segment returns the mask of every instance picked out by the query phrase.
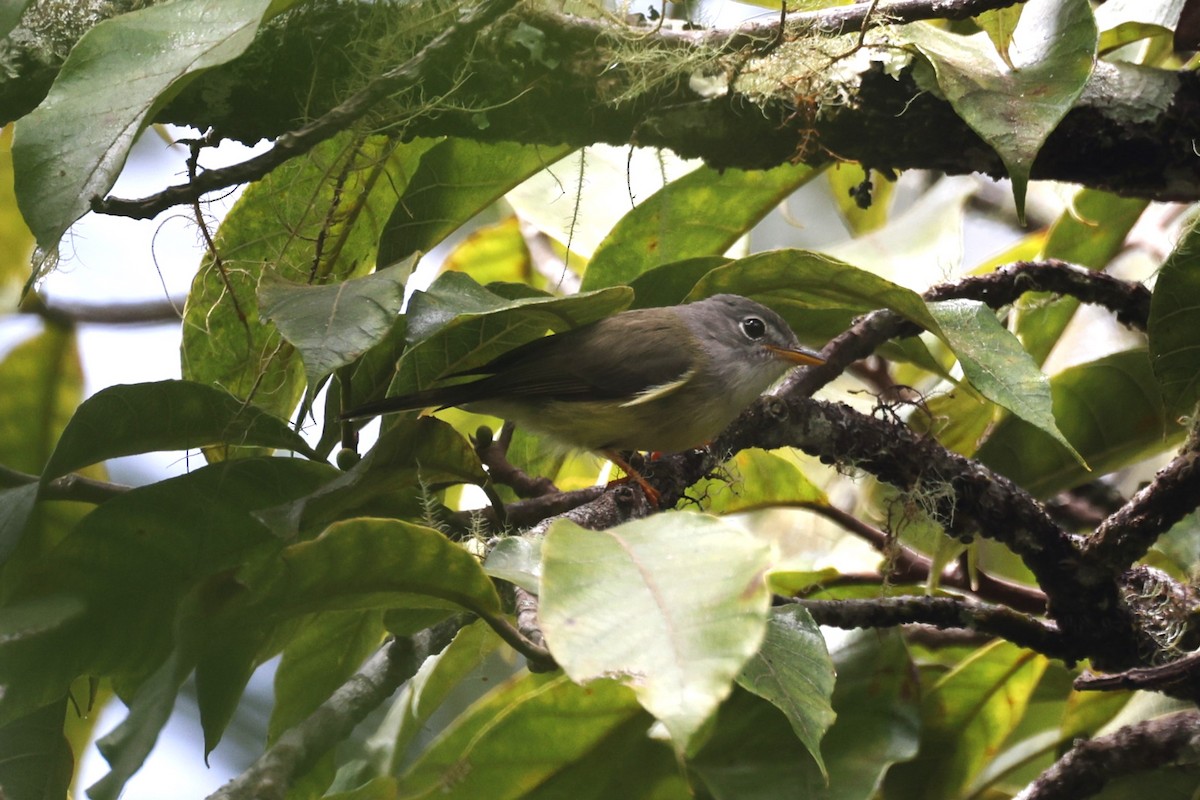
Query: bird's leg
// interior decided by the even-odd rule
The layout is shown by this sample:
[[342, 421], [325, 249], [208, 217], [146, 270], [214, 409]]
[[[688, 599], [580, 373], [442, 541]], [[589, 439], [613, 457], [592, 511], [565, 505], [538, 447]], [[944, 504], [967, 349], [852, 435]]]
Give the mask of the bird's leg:
[[616, 451], [608, 450], [603, 453], [606, 457], [626, 473], [627, 478], [637, 483], [642, 490], [647, 500], [654, 509], [659, 509], [660, 493]]

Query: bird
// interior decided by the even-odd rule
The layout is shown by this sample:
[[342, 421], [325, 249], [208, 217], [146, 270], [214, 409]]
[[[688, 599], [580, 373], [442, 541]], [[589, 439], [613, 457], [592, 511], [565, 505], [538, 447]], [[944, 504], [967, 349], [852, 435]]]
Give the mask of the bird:
[[706, 445], [768, 388], [794, 366], [824, 364], [821, 354], [802, 346], [782, 316], [755, 301], [735, 294], [720, 294], [677, 306], [628, 310], [571, 330], [535, 339], [480, 365], [445, 377], [451, 379], [477, 377], [472, 381], [447, 384], [386, 398], [349, 409], [340, 416], [347, 421], [401, 411], [456, 406], [506, 419], [569, 447], [612, 455], [624, 451], [680, 452]]

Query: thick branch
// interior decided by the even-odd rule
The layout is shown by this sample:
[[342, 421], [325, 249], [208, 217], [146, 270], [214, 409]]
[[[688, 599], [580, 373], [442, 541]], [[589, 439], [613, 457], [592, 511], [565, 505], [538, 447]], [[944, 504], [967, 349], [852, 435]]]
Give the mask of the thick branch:
[[[400, 106], [380, 127], [417, 117], [403, 135], [452, 135], [478, 140], [573, 145], [638, 143], [701, 158], [719, 168], [765, 168], [802, 158], [814, 164], [834, 154], [879, 168], [931, 168], [953, 173], [1005, 174], [998, 156], [941, 100], [922, 90], [907, 69], [895, 77], [875, 68], [836, 90], [845, 100], [827, 107], [804, 98], [823, 95], [822, 87], [790, 93], [788, 75], [774, 98], [703, 97], [690, 87], [693, 74], [729, 75], [763, 54], [763, 43], [777, 40], [777, 23], [756, 23], [737, 30], [689, 31], [643, 29], [527, 8], [518, 9], [457, 53], [487, 66], [455, 88], [455, 107], [435, 111]], [[345, 99], [345, 87], [357, 85], [368, 54], [411, 13], [407, 5], [326, 2], [308, 2], [267, 27], [244, 57], [199, 76], [161, 111], [156, 121], [182, 124], [248, 142], [275, 138], [329, 111]], [[1192, 200], [1200, 197], [1200, 160], [1193, 155], [1193, 142], [1200, 140], [1200, 79], [1195, 74], [1100, 62], [1083, 96], [1050, 137], [1033, 167], [1033, 177], [1066, 181], [1149, 198]], [[987, 0], [900, 0], [883, 4], [868, 18], [868, 3], [790, 15], [787, 37], [824, 31], [853, 31], [888, 20], [901, 23], [927, 18], [955, 18], [1007, 3]], [[0, 122], [18, 118], [39, 102], [58, 67], [39, 65], [9, 81], [0, 77]], [[433, 69], [417, 77], [425, 99], [445, 93], [453, 83]]]
[[451, 619], [412, 637], [392, 639], [373, 655], [354, 676], [337, 690], [305, 720], [287, 731], [245, 772], [210, 796], [210, 800], [282, 800], [296, 779], [309, 769], [317, 759], [345, 739], [357, 724], [384, 701], [405, 681], [413, 675], [428, 656], [438, 653], [448, 645], [460, 626], [460, 621]]
[[[984, 275], [972, 276], [930, 288], [923, 296], [926, 300], [975, 299], [997, 309], [1014, 302], [1026, 292], [1051, 292], [1074, 297], [1083, 302], [1109, 308], [1123, 324], [1139, 330], [1145, 330], [1149, 314], [1150, 292], [1143, 285], [1053, 259], [1035, 262], [1015, 262]], [[823, 365], [793, 372], [784, 384], [784, 392], [809, 396], [836, 378], [853, 363], [872, 354], [888, 340], [920, 334], [921, 328], [894, 311], [882, 309], [863, 316], [848, 329], [827, 344], [823, 353], [827, 360]]]
[[[805, 99], [833, 86], [788, 92], [784, 75], [776, 97], [702, 96], [692, 89], [690, 79], [699, 72], [727, 76], [756, 55], [754, 47], [734, 48], [739, 41], [759, 44], [774, 37], [773, 25], [753, 25], [744, 32], [722, 31], [699, 33], [644, 30], [524, 8], [505, 18], [477, 40], [471, 55], [489, 69], [474, 74], [455, 91], [456, 108], [416, 115], [404, 135], [451, 135], [478, 140], [581, 146], [598, 143], [663, 147], [721, 168], [760, 169], [802, 159], [814, 164], [835, 155], [884, 169], [929, 168], [956, 174], [978, 172], [1000, 177], [1006, 172], [998, 156], [956, 115], [948, 103], [919, 88], [909, 68], [894, 77], [875, 67], [836, 89], [846, 99], [831, 107]], [[1049, 138], [1033, 167], [1033, 178], [1061, 180], [1148, 198], [1190, 200], [1200, 197], [1200, 160], [1193, 155], [1192, 142], [1200, 139], [1200, 79], [1193, 75], [1101, 61], [1082, 97]], [[276, 136], [310, 114], [318, 113], [294, 87], [337, 83], [336, 75], [288, 73], [286, 85], [262, 86], [262, 73], [235, 64], [201, 77], [169, 105], [158, 119], [217, 130], [247, 141]], [[852, 30], [866, 9], [862, 3], [848, 12], [835, 8], [813, 13], [848, 16], [832, 28]], [[922, 8], [932, 16], [945, 16], [967, 3], [911, 2], [900, 7]], [[215, 92], [230, 102], [218, 110], [207, 100]], [[246, 59], [269, 65], [270, 53], [255, 52]], [[288, 96], [296, 97], [296, 106], [286, 113], [277, 107]], [[284, 34], [304, 37], [301, 21]], [[271, 46], [294, 50], [285, 37]], [[538, 37], [536, 52], [528, 44], [530, 34]], [[263, 109], [274, 109], [272, 119], [263, 119]], [[439, 82], [430, 82], [429, 92], [438, 93]], [[417, 109], [398, 109], [407, 119]]]
[[1118, 777], [1171, 766], [1190, 765], [1200, 762], [1200, 715], [1196, 712], [1181, 712], [1141, 722], [1122, 728], [1110, 735], [1080, 742], [1021, 793], [1016, 800], [1081, 800], [1099, 793], [1108, 782]]
[[1194, 510], [1200, 497], [1200, 423], [1193, 428], [1183, 448], [1171, 462], [1157, 473], [1153, 482], [1135, 494], [1128, 503], [1104, 522], [1085, 545], [1084, 552], [1097, 565], [1119, 573], [1145, 554], [1157, 539], [1175, 523]]

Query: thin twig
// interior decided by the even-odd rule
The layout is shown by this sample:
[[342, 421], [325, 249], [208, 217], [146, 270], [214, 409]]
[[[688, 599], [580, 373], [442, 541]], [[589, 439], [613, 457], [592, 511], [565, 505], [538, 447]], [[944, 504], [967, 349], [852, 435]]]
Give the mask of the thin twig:
[[[86, 477], [76, 473], [71, 473], [50, 481], [39, 489], [38, 500], [72, 501], [99, 504], [105, 502], [129, 491], [134, 487]], [[41, 477], [0, 465], [0, 488], [9, 488], [38, 483]]]
[[1074, 662], [1079, 656], [1057, 627], [1001, 606], [971, 602], [957, 598], [920, 596], [853, 600], [798, 600], [799, 604], [808, 610], [819, 624], [842, 628], [881, 628], [913, 623], [929, 624], [939, 628], [964, 629], [999, 637], [1048, 656]]
[[[873, 575], [875, 582], [922, 583], [928, 580], [932, 571], [932, 561], [911, 548], [898, 544], [887, 532], [863, 522], [850, 514], [830, 505], [805, 503], [801, 506], [830, 520], [869, 543], [888, 558], [886, 574]], [[976, 573], [974, 586], [970, 576], [957, 564], [946, 569], [939, 578], [939, 585], [967, 591], [982, 599], [1003, 604], [1015, 610], [1032, 614], [1044, 614], [1046, 607], [1046, 596], [1040, 590], [1000, 579], [982, 572]], [[865, 582], [866, 576], [854, 576], [854, 582]]]
[[502, 639], [526, 658], [529, 663], [530, 670], [534, 672], [546, 672], [554, 669], [557, 665], [549, 651], [544, 645], [536, 642], [502, 616], [487, 614], [480, 614], [480, 618], [494, 630]]
[[1200, 672], [1200, 653], [1193, 653], [1171, 662], [1159, 666], [1137, 668], [1117, 673], [1103, 675], [1087, 672], [1077, 677], [1074, 682], [1074, 688], [1080, 691], [1144, 690], [1163, 691], [1197, 683], [1197, 676]]
[[325, 114], [298, 129], [280, 135], [271, 149], [253, 158], [227, 168], [206, 171], [187, 183], [170, 187], [146, 198], [133, 200], [93, 197], [92, 211], [147, 220], [173, 206], [194, 201], [206, 193], [259, 179], [287, 161], [307, 152], [321, 142], [346, 129], [354, 122], [368, 113], [390, 95], [420, 84], [440, 59], [449, 57], [458, 59], [468, 51], [471, 37], [515, 6], [519, 0], [484, 0], [477, 7], [463, 14], [459, 21], [438, 35], [409, 60], [374, 79], [364, 88]]

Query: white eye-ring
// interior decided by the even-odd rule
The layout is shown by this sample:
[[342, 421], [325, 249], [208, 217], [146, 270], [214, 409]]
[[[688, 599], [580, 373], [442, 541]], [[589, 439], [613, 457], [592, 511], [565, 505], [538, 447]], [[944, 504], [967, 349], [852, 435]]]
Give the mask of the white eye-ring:
[[755, 340], [763, 337], [766, 331], [766, 326], [762, 319], [752, 316], [741, 320], [740, 327], [743, 333], [750, 339]]

